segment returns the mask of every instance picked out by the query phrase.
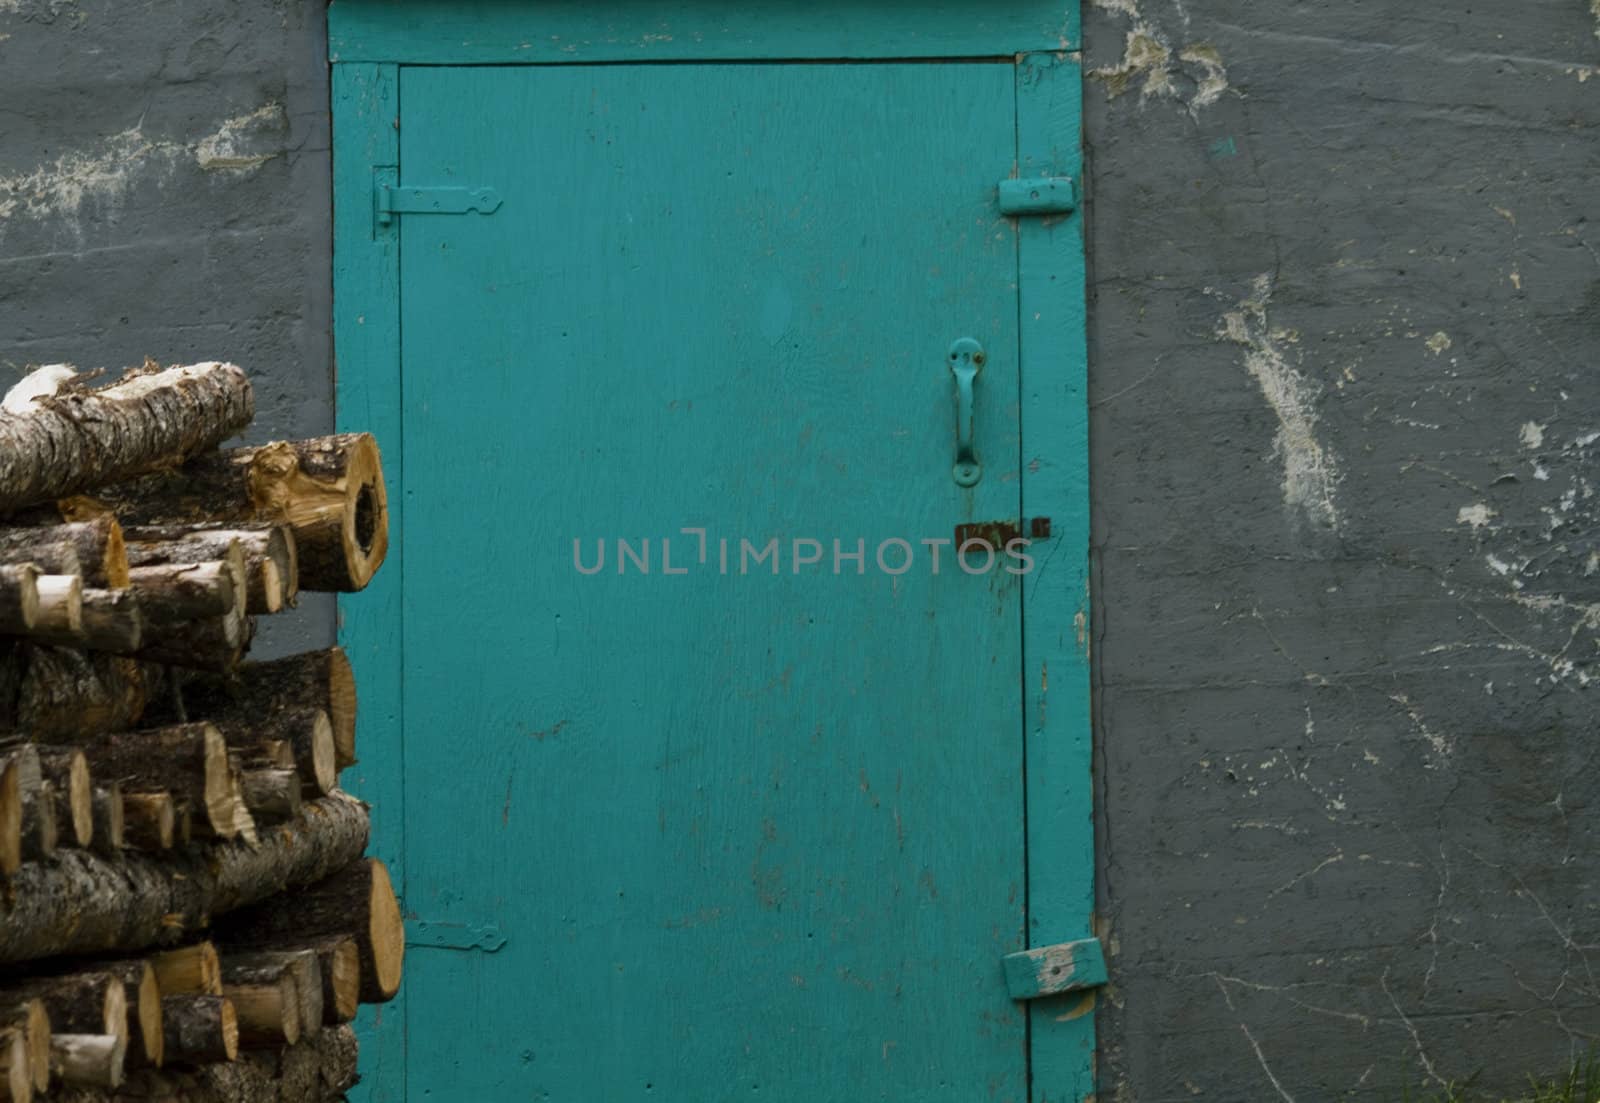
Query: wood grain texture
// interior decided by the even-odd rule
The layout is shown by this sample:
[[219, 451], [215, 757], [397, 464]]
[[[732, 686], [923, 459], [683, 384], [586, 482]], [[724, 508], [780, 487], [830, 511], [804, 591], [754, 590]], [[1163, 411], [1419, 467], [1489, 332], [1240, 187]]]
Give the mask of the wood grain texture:
[[602, 16], [582, 0], [559, 0], [532, 5], [480, 0], [429, 0], [397, 10], [379, 0], [335, 0], [329, 12], [329, 49], [332, 60], [450, 64], [781, 59], [1007, 57], [1024, 51], [1076, 49], [1079, 37], [1078, 5], [1052, 0], [1010, 0], [1002, 5], [975, 0], [935, 0], [863, 4], [853, 0], [776, 0], [758, 5], [709, 5], [680, 0], [665, 3], [631, 0], [606, 5]]
[[[879, 540], [949, 538], [958, 523], [1019, 515], [1016, 229], [995, 210], [996, 185], [1015, 163], [1014, 72], [1005, 64], [402, 69], [401, 165], [407, 182], [496, 186], [507, 199], [493, 216], [401, 217], [405, 496], [409, 506], [404, 664], [407, 909], [434, 925], [455, 925], [478, 952], [419, 948], [406, 982], [412, 1084], [450, 1083], [463, 1097], [512, 1098], [544, 1088], [587, 1098], [721, 1098], [781, 1086], [790, 1099], [827, 1098], [840, 1083], [856, 1098], [1024, 1098], [1026, 1014], [1006, 994], [1000, 958], [1024, 947], [1021, 590], [1017, 577], [927, 566], [893, 578], [870, 563]], [[755, 576], [660, 575], [660, 539], [699, 524], [719, 535], [867, 543], [867, 565]], [[975, 336], [990, 354], [976, 389], [976, 438], [985, 476], [969, 491], [953, 483], [952, 340]], [[572, 540], [653, 539], [655, 571], [580, 576], [572, 567]], [[500, 1028], [509, 1013], [543, 1046], [532, 1065]], [[696, 538], [678, 536], [674, 562], [693, 562]], [[471, 363], [473, 387], [445, 365]], [[529, 1001], [529, 985], [563, 998]], [[499, 941], [470, 935], [494, 923]]]

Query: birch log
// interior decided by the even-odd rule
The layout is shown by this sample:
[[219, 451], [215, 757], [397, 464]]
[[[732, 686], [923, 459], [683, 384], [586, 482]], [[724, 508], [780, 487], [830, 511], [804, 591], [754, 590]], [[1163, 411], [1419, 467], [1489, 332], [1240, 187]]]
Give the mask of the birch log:
[[226, 997], [218, 995], [178, 995], [163, 997], [161, 1002], [166, 1054], [170, 1062], [186, 1064], [200, 1064], [234, 1061], [238, 1055], [239, 1031], [235, 1008]]
[[70, 392], [36, 400], [27, 414], [0, 413], [0, 512], [64, 497], [176, 463], [215, 446], [249, 424], [254, 411], [252, 389], [242, 370], [232, 364], [206, 363], [158, 371], [136, 370], [111, 386], [95, 392]]
[[185, 800], [223, 839], [237, 835], [235, 801], [227, 748], [219, 730], [207, 723], [194, 723], [147, 730], [104, 735], [82, 746], [95, 775], [120, 780], [126, 788], [153, 791], [164, 788], [177, 800]]
[[207, 926], [212, 918], [291, 889], [317, 882], [359, 858], [367, 844], [369, 825], [365, 806], [340, 792], [307, 804], [297, 821], [264, 829], [257, 849], [233, 841], [150, 857], [125, 851], [115, 863], [80, 850], [62, 850], [54, 863], [27, 863], [12, 879], [13, 892], [0, 899], [0, 965], [66, 953], [129, 952], [180, 941]]
[[245, 568], [248, 612], [256, 614], [275, 614], [298, 594], [298, 553], [293, 531], [285, 526], [262, 522], [227, 525], [207, 524], [142, 526], [127, 531], [131, 561], [154, 562], [157, 555], [172, 557], [168, 561], [205, 561], [225, 558], [233, 546], [239, 547]]
[[39, 607], [38, 580], [43, 572], [37, 565], [29, 563], [0, 566], [0, 634], [25, 634], [33, 630], [38, 621]]
[[183, 681], [181, 696], [188, 714], [213, 720], [223, 728], [252, 726], [265, 732], [265, 738], [284, 738], [302, 720], [305, 708], [324, 710], [332, 727], [336, 771], [355, 764], [356, 685], [351, 665], [342, 649], [334, 647], [269, 661], [243, 664], [232, 677], [196, 674]]
[[128, 562], [123, 530], [113, 515], [105, 514], [80, 522], [0, 527], [0, 563], [32, 562], [49, 574], [82, 575], [86, 587], [120, 589], [128, 584]]
[[262, 522], [285, 525], [292, 530], [297, 544], [299, 587], [308, 590], [362, 590], [382, 562], [388, 547], [386, 491], [378, 448], [370, 433], [340, 435], [228, 450], [200, 457], [178, 469], [161, 472], [96, 492], [96, 499], [127, 525]]
[[385, 1002], [394, 997], [400, 985], [404, 953], [403, 922], [386, 867], [378, 859], [362, 858], [322, 881], [287, 897], [275, 898], [228, 918], [219, 928], [219, 937], [227, 945], [276, 945], [332, 936], [353, 937], [359, 951], [362, 1002]]

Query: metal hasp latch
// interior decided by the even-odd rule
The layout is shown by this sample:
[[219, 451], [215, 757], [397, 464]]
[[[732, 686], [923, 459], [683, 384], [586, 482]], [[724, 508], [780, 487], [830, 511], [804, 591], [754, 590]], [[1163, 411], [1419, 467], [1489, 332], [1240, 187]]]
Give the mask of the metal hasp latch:
[[1007, 955], [1002, 959], [1010, 998], [1016, 1000], [1031, 1000], [1104, 985], [1108, 978], [1102, 947], [1098, 939], [1091, 938], [1032, 949]]
[[375, 184], [374, 202], [375, 220], [379, 226], [390, 226], [396, 215], [411, 214], [460, 215], [475, 212], [485, 215], [491, 214], [501, 206], [502, 200], [495, 188], [437, 187], [410, 187], [379, 179]]
[[1077, 187], [1073, 177], [1041, 177], [1003, 180], [999, 184], [999, 212], [1007, 216], [1066, 214], [1073, 212], [1077, 206]]
[[996, 549], [1005, 549], [1015, 540], [1040, 540], [1049, 539], [1051, 535], [1051, 519], [1047, 517], [1037, 517], [1020, 523], [1006, 520], [961, 523], [954, 527], [954, 542], [956, 547], [961, 548], [972, 541], [981, 541]]
[[407, 923], [405, 944], [409, 947], [418, 947], [495, 953], [505, 946], [508, 940], [497, 925], [492, 923], [462, 923], [412, 918]]

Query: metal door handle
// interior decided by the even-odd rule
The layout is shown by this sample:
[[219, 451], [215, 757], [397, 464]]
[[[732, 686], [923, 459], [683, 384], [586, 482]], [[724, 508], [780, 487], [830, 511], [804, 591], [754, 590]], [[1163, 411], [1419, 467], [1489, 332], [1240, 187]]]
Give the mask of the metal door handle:
[[954, 480], [959, 486], [968, 487], [976, 485], [981, 479], [982, 467], [975, 454], [974, 435], [974, 382], [986, 360], [986, 355], [982, 345], [975, 339], [965, 337], [956, 340], [950, 348], [948, 359], [956, 383], [956, 459], [953, 469]]

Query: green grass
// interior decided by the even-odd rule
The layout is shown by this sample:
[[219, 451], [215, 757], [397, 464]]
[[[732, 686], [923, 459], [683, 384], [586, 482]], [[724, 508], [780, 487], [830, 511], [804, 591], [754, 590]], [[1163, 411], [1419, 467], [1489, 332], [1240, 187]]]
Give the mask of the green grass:
[[1567, 1075], [1544, 1081], [1529, 1076], [1529, 1087], [1524, 1091], [1512, 1096], [1485, 1093], [1472, 1087], [1475, 1077], [1463, 1083], [1404, 1092], [1403, 1103], [1600, 1103], [1600, 1054], [1593, 1054], [1574, 1065]]

